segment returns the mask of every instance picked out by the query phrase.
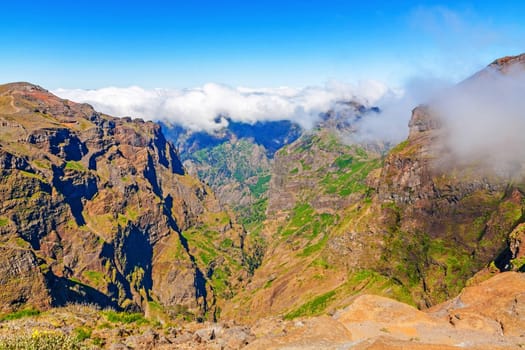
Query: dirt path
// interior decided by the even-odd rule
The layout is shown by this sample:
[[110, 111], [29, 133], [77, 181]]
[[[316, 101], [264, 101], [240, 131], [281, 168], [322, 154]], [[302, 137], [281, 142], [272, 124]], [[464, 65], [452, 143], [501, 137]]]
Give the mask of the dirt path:
[[9, 114], [13, 114], [18, 113], [20, 112], [20, 108], [15, 105], [15, 101], [14, 96], [10, 96], [11, 100], [10, 105], [15, 111]]

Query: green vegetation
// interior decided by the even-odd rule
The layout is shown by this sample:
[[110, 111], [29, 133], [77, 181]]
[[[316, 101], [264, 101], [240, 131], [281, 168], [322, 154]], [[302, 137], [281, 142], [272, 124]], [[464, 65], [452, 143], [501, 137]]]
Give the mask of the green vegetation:
[[39, 315], [40, 311], [33, 309], [26, 309], [17, 311], [1, 316], [0, 317], [0, 321], [5, 321], [14, 320], [27, 317]]
[[388, 275], [400, 281], [415, 293], [423, 292], [423, 284], [434, 286], [431, 297], [434, 302], [439, 302], [458, 294], [465, 285], [466, 280], [472, 276], [475, 271], [481, 267], [472, 257], [470, 251], [455, 244], [447, 244], [443, 239], [433, 239], [425, 233], [419, 232], [408, 234], [398, 231], [387, 238], [387, 249], [381, 258], [384, 269]]
[[322, 239], [318, 242], [303, 249], [302, 253], [298, 254], [300, 255], [298, 256], [305, 257], [309, 256], [316, 252], [320, 251], [326, 244], [328, 240], [329, 236], [329, 235], [325, 233]]
[[269, 184], [270, 178], [271, 180], [271, 175], [267, 174], [269, 175], [258, 177], [257, 183], [254, 185], [249, 185], [250, 190], [255, 197], [259, 197], [267, 192]]
[[391, 149], [391, 153], [398, 153], [406, 149], [409, 145], [409, 140], [404, 140], [406, 141], [401, 142], [397, 145]]
[[345, 300], [350, 296], [364, 293], [382, 295], [399, 300], [408, 304], [415, 304], [408, 289], [395, 280], [371, 270], [363, 269], [350, 273], [346, 281], [341, 285], [335, 289], [314, 297], [310, 300], [285, 315], [284, 319], [292, 319], [298, 317], [320, 315], [332, 309], [342, 308], [346, 306], [338, 303], [342, 300]]
[[305, 226], [310, 225], [312, 217], [314, 214], [314, 209], [307, 203], [303, 203], [297, 205], [292, 211], [290, 219], [286, 227], [282, 231], [281, 233], [284, 237], [303, 232], [306, 230]]
[[231, 290], [230, 284], [228, 281], [230, 274], [225, 270], [220, 268], [216, 268], [213, 272], [211, 279], [211, 283], [216, 294], [216, 295], [227, 299], [233, 297], [233, 293]]
[[319, 314], [326, 309], [329, 302], [334, 299], [336, 295], [336, 291], [331, 291], [316, 297], [310, 301], [304, 304], [297, 309], [285, 315], [284, 318], [288, 320], [298, 317], [303, 316], [310, 316]]
[[51, 166], [49, 162], [41, 160], [34, 160], [33, 163], [38, 167], [42, 169], [51, 169]]
[[348, 167], [352, 164], [353, 160], [353, 157], [350, 155], [343, 155], [336, 158], [337, 159], [333, 162], [341, 169], [343, 169]]
[[268, 200], [266, 197], [260, 199], [248, 206], [242, 207], [238, 207], [237, 210], [239, 216], [239, 220], [242, 225], [250, 232], [255, 231], [262, 223], [266, 218], [266, 211], [268, 204]]
[[190, 158], [198, 164], [207, 165], [202, 169], [198, 170], [198, 177], [207, 182], [213, 187], [222, 185], [230, 178], [235, 178], [239, 183], [244, 184], [246, 180], [254, 176], [266, 176], [268, 171], [262, 164], [255, 164], [252, 162], [258, 160], [252, 158], [255, 152], [256, 145], [247, 140], [242, 139], [234, 143], [226, 142], [212, 148], [204, 148], [192, 154]]
[[[202, 271], [207, 271], [207, 280], [213, 288], [215, 295], [222, 298], [228, 299], [233, 296], [233, 289], [230, 281], [233, 275], [242, 269], [248, 269], [244, 263], [246, 251], [242, 251], [231, 236], [227, 237], [212, 228], [211, 223], [215, 223], [215, 219], [219, 218], [219, 223], [222, 219], [217, 216], [212, 216], [210, 225], [205, 224], [183, 232], [183, 235], [191, 248], [190, 253], [195, 257], [195, 261]], [[245, 246], [250, 246], [248, 239]]]
[[513, 270], [523, 272], [525, 269], [525, 257], [522, 257], [518, 258], [511, 260], [511, 266]]
[[118, 323], [129, 324], [134, 323], [140, 325], [148, 323], [148, 320], [144, 318], [144, 317], [141, 313], [137, 313], [119, 312], [111, 310], [107, 310], [102, 312], [102, 313], [107, 320], [112, 323]]
[[78, 327], [73, 330], [74, 338], [80, 342], [82, 342], [87, 339], [91, 338], [92, 333], [92, 329], [90, 329], [86, 327]]
[[46, 179], [40, 175], [35, 173], [30, 172], [21, 170], [19, 170], [20, 174], [24, 175], [23, 176], [39, 180], [41, 182], [46, 182]]
[[331, 194], [337, 193], [341, 196], [346, 196], [352, 193], [364, 193], [367, 191], [368, 187], [365, 182], [366, 178], [371, 171], [380, 167], [382, 163], [380, 159], [360, 161], [350, 156], [336, 158], [338, 159], [333, 163], [336, 164], [338, 169], [336, 172], [329, 173], [322, 179], [321, 183], [324, 187], [326, 193]]
[[97, 271], [94, 271], [88, 270], [83, 272], [83, 276], [90, 281], [92, 285], [98, 287], [98, 286], [102, 286], [106, 283], [105, 274], [101, 272]]
[[67, 163], [66, 161], [65, 169], [71, 170], [82, 171], [86, 171], [86, 169], [82, 163], [75, 161], [68, 161]]
[[220, 244], [220, 248], [223, 249], [227, 249], [233, 247], [233, 240], [232, 240], [229, 238], [225, 238]]
[[[332, 226], [335, 222], [337, 218], [330, 214], [325, 213], [319, 214], [307, 203], [299, 204], [292, 210], [290, 218], [286, 225], [280, 230], [280, 234], [284, 237], [300, 235], [310, 240], [310, 241], [314, 239], [321, 233], [325, 233], [328, 227]], [[321, 241], [314, 245], [305, 249], [302, 254], [306, 256], [321, 249], [329, 237], [325, 235]]]
[[4, 217], [0, 217], [0, 227], [2, 227], [8, 225], [9, 221], [8, 219]]

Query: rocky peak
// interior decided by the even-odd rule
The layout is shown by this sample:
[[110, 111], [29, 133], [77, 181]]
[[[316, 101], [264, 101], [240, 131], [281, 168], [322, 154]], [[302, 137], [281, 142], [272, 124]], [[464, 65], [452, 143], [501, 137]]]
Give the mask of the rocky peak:
[[514, 65], [521, 65], [525, 66], [525, 53], [522, 54], [514, 56], [508, 56], [497, 59], [489, 65], [489, 67], [493, 67], [502, 70]]
[[413, 139], [428, 131], [436, 130], [441, 127], [441, 123], [436, 117], [432, 115], [428, 106], [420, 106], [412, 109], [412, 116], [409, 123], [409, 139]]

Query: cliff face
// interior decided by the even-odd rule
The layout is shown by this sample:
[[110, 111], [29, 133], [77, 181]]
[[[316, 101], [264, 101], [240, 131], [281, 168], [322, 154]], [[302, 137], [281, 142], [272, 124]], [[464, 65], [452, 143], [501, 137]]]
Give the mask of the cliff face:
[[396, 147], [386, 158], [380, 175], [371, 182], [376, 191], [377, 214], [381, 213], [383, 238], [385, 245], [379, 265], [382, 272], [401, 281], [410, 288], [420, 307], [429, 306], [456, 295], [467, 279], [494, 260], [502, 270], [509, 261], [504, 255], [509, 234], [522, 220], [523, 194], [518, 186], [508, 184], [506, 180], [481, 168], [476, 164], [455, 165], [444, 149], [439, 147], [442, 130], [426, 109], [418, 107], [413, 112], [409, 139]]
[[[381, 271], [401, 281], [411, 289], [420, 307], [429, 306], [456, 295], [467, 279], [492, 262], [501, 270], [507, 270], [519, 265], [510, 261], [519, 257], [519, 226], [524, 220], [524, 208], [523, 174], [504, 176], [491, 166], [477, 159], [459, 159], [448, 145], [449, 130], [446, 119], [439, 117], [431, 106], [414, 108], [411, 121], [409, 138], [390, 152], [378, 177], [370, 180], [376, 192], [376, 203], [382, 207], [383, 229], [385, 248], [381, 258]], [[485, 76], [496, 68], [501, 75], [523, 68], [523, 55], [499, 60], [454, 88], [454, 93], [461, 93], [464, 89], [491, 83]]]
[[[217, 299], [213, 286], [216, 277], [205, 261], [195, 256], [201, 254], [201, 249], [191, 243], [203, 241], [203, 231], [213, 232], [219, 243], [227, 238], [231, 244], [225, 246], [222, 253], [214, 251], [214, 258], [228, 254], [236, 267], [229, 274], [242, 273], [240, 243], [242, 231], [231, 222], [207, 187], [186, 174], [172, 144], [167, 142], [157, 124], [128, 118], [119, 119], [98, 113], [89, 106], [60, 99], [41, 88], [24, 82], [0, 86], [0, 245], [3, 252], [0, 276], [4, 287], [0, 295], [2, 312], [28, 303], [40, 308], [74, 301], [82, 301], [133, 309], [149, 310], [151, 305], [158, 304], [175, 313], [186, 311], [201, 314], [214, 309]], [[223, 285], [230, 276], [222, 276]]]

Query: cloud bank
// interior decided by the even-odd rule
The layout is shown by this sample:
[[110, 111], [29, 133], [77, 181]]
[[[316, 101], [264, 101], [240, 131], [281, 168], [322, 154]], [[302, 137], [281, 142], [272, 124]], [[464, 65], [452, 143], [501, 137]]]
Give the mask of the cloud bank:
[[328, 110], [339, 100], [353, 100], [369, 105], [375, 103], [388, 93], [389, 89], [384, 84], [373, 81], [367, 81], [354, 85], [331, 82], [322, 87], [310, 87], [299, 89], [286, 87], [253, 89], [244, 87], [235, 88], [210, 82], [201, 87], [189, 89], [156, 89], [148, 90], [135, 86], [126, 88], [108, 87], [95, 90], [70, 89], [60, 89], [53, 91], [58, 96], [79, 102], [89, 103], [102, 112], [113, 115], [139, 117], [149, 120], [166, 120], [194, 130], [212, 130], [225, 126], [226, 120], [217, 123], [217, 116], [224, 115], [235, 121], [254, 123], [258, 121], [290, 120], [306, 128], [311, 128], [318, 118], [319, 114]]

